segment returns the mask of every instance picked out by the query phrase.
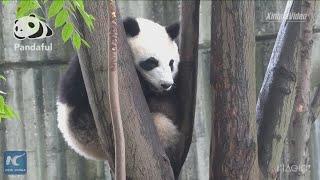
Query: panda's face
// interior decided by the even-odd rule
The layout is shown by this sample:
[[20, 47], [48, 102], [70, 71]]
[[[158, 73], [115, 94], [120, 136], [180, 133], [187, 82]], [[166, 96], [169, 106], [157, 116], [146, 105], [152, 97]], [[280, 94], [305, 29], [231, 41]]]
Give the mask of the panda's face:
[[52, 35], [52, 30], [43, 22], [38, 19], [34, 14], [30, 14], [29, 16], [22, 17], [18, 19], [15, 21], [14, 30], [14, 36], [18, 39], [23, 39], [27, 38], [32, 39], [38, 39]]
[[[174, 80], [176, 75], [178, 71], [178, 65], [180, 60], [178, 51], [178, 47], [174, 40], [177, 36], [179, 31], [179, 25], [175, 24], [171, 26], [165, 27], [158, 24], [149, 20], [143, 19], [142, 18], [132, 19], [131, 18], [124, 21], [126, 33], [127, 33], [128, 41], [134, 56], [134, 60], [136, 68], [144, 78], [147, 81], [151, 84], [152, 90], [158, 92], [162, 92], [171, 90], [174, 84]], [[139, 27], [134, 27], [134, 25]]]

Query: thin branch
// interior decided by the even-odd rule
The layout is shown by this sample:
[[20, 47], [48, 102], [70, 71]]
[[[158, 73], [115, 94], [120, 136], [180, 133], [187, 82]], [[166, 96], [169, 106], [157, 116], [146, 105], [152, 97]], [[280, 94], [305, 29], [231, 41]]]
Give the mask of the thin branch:
[[111, 115], [111, 119], [113, 127], [114, 138], [115, 146], [115, 180], [126, 180], [126, 171], [125, 148], [125, 140], [123, 127], [122, 122], [120, 106], [119, 98], [118, 83], [118, 75], [117, 60], [118, 62], [117, 53], [117, 41], [118, 37], [117, 28], [117, 21], [115, 1], [113, 0], [108, 0], [108, 14], [109, 20], [108, 25], [109, 23], [108, 46], [108, 75], [109, 90], [108, 92], [110, 105]]

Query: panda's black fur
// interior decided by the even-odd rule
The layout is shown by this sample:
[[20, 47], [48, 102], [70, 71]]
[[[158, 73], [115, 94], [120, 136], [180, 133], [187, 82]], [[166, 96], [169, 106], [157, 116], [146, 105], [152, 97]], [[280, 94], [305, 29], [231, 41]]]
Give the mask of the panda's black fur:
[[123, 23], [125, 30], [127, 36], [129, 36], [133, 37], [139, 34], [140, 30], [139, 26], [137, 22], [134, 18], [129, 17], [124, 20], [126, 21], [123, 21]]
[[97, 132], [94, 121], [88, 121], [88, 119], [94, 119], [89, 104], [87, 93], [85, 87], [84, 82], [81, 71], [78, 57], [76, 55], [71, 61], [69, 68], [63, 77], [60, 84], [60, 92], [59, 101], [65, 103], [74, 108], [70, 114], [70, 127], [73, 129], [77, 129], [80, 131], [76, 134], [83, 134], [83, 136], [78, 137], [78, 140], [87, 143], [93, 139], [98, 137]]
[[[84, 157], [92, 159], [101, 159], [105, 160], [106, 158], [101, 149], [97, 132], [90, 107], [81, 71], [78, 57], [76, 55], [70, 62], [67, 70], [60, 81], [58, 103], [57, 101], [58, 117], [58, 126], [68, 144], [77, 152]], [[161, 140], [167, 153], [177, 141], [179, 134], [177, 129], [168, 117], [168, 115], [165, 115], [156, 111], [152, 114]], [[140, 32], [139, 24], [136, 19], [132, 18], [128, 18], [123, 22], [125, 30], [128, 37], [136, 37]], [[144, 94], [146, 96], [147, 102], [154, 95], [158, 96], [158, 94], [152, 90], [152, 86], [141, 73], [137, 70]], [[179, 30], [179, 24], [175, 24], [166, 28], [165, 29], [164, 33], [167, 33], [168, 38], [174, 39], [177, 37]], [[160, 94], [160, 96], [165, 96], [174, 91], [169, 91]], [[171, 74], [171, 71], [168, 63], [168, 67]], [[158, 28], [158, 24], [154, 26]], [[176, 68], [179, 64], [175, 64]]]
[[84, 82], [81, 71], [79, 61], [77, 56], [74, 56], [72, 60], [70, 61], [69, 66], [63, 77], [61, 79], [60, 84], [60, 88], [59, 101], [66, 103], [71, 106], [82, 107], [80, 108], [85, 109], [89, 108], [89, 102], [88, 100]]

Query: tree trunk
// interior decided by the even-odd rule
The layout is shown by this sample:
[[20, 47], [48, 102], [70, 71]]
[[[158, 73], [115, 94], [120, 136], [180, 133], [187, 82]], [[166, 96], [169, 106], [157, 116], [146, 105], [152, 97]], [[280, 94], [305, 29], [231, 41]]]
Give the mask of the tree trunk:
[[255, 80], [255, 63], [254, 56], [255, 52], [254, 31], [254, 1], [212, 1], [211, 52], [211, 73], [212, 87], [214, 90], [214, 105], [213, 109], [214, 113], [212, 127], [213, 133], [211, 138], [210, 171], [210, 179], [250, 179], [253, 174], [257, 173], [257, 150], [255, 108], [256, 101]]
[[301, 1], [288, 1], [284, 15], [284, 18], [281, 24], [275, 44], [261, 89], [258, 100], [256, 109], [257, 113], [257, 121], [260, 126], [258, 139], [259, 155], [259, 162], [262, 172], [266, 179], [272, 179], [276, 178], [280, 160], [284, 145], [284, 138], [286, 137], [296, 92], [295, 88], [298, 62], [298, 53], [300, 29], [300, 22], [286, 20], [290, 13], [301, 13]]
[[310, 107], [311, 85], [310, 87], [311, 73], [311, 51], [313, 42], [312, 37], [312, 30], [314, 22], [315, 2], [314, 0], [304, 0], [302, 6], [302, 13], [308, 15], [308, 18], [301, 25], [301, 44], [299, 64], [297, 79], [296, 95], [293, 109], [291, 117], [287, 140], [288, 150], [289, 155], [288, 164], [285, 164], [285, 168], [289, 167], [290, 171], [285, 173], [289, 174], [288, 178], [291, 180], [299, 180], [310, 179], [310, 171], [311, 169], [310, 164], [309, 141], [312, 122], [309, 118]]
[[177, 148], [174, 154], [179, 158], [178, 162], [178, 166], [173, 169], [179, 174], [187, 156], [191, 142], [192, 138], [194, 121], [195, 114], [196, 94], [196, 84], [198, 56], [198, 47], [199, 25], [199, 14], [200, 0], [195, 0], [193, 1], [181, 1], [181, 26], [180, 45], [180, 57], [179, 72], [177, 80], [177, 93], [179, 104], [180, 110], [181, 110], [179, 119], [178, 124], [180, 131], [183, 135], [183, 139], [180, 140]]
[[[120, 104], [126, 142], [126, 170], [128, 179], [134, 179], [138, 180], [143, 179], [173, 179], [173, 174], [169, 160], [160, 144], [160, 140], [156, 134], [156, 131], [144, 97], [141, 88], [133, 63], [131, 53], [128, 45], [119, 13], [117, 14], [118, 50], [118, 65]], [[85, 27], [84, 22], [80, 21], [80, 31], [83, 32], [84, 37], [90, 44], [91, 48], [81, 48], [79, 52], [79, 57], [82, 71], [90, 104], [94, 117], [96, 123], [102, 146], [107, 154], [110, 167], [114, 169], [114, 152], [112, 128], [110, 116], [109, 104], [106, 90], [108, 89], [106, 81], [108, 77], [107, 71], [108, 47], [108, 40], [107, 36], [108, 30], [107, 1], [84, 1], [88, 12], [95, 17], [95, 28], [92, 33]]]

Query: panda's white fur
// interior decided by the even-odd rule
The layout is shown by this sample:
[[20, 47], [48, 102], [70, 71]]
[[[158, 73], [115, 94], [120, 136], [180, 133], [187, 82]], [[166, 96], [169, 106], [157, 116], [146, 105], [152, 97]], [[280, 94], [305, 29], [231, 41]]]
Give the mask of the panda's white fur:
[[23, 39], [27, 38], [32, 39], [43, 39], [41, 38], [49, 37], [53, 35], [53, 32], [49, 26], [44, 22], [38, 19], [35, 14], [30, 14], [29, 16], [25, 16], [15, 20], [14, 31], [14, 36], [18, 39]]
[[152, 113], [152, 115], [154, 122], [156, 126], [157, 132], [160, 138], [160, 140], [165, 149], [168, 148], [173, 145], [176, 144], [180, 135], [179, 130], [178, 132], [177, 128], [169, 118], [165, 115], [161, 113]]
[[[152, 90], [156, 93], [172, 90], [174, 83], [174, 79], [178, 71], [179, 57], [178, 48], [173, 39], [176, 38], [179, 28], [178, 26], [172, 27], [165, 27], [146, 19], [138, 18], [137, 19], [129, 18], [124, 24], [128, 41], [134, 56], [134, 61], [138, 72], [143, 78], [143, 80], [152, 86]], [[88, 100], [81, 72], [79, 62], [77, 57], [71, 61], [68, 69], [61, 80], [60, 85], [59, 99], [57, 103], [58, 119], [58, 127], [69, 146], [81, 155], [87, 158], [97, 160], [105, 160], [106, 156], [101, 149], [96, 129]], [[152, 112], [152, 116], [161, 142], [166, 150], [177, 143], [180, 134], [177, 128], [167, 116], [158, 112]], [[157, 67], [153, 64], [152, 69], [147, 69], [141, 68], [141, 64], [151, 57], [155, 59], [152, 61], [157, 61]], [[163, 87], [162, 84], [169, 84], [171, 87]], [[147, 61], [146, 67], [150, 65]]]
[[76, 138], [74, 133], [70, 127], [69, 122], [69, 114], [72, 110], [72, 107], [70, 107], [66, 104], [61, 103], [57, 101], [57, 107], [58, 115], [57, 120], [58, 118], [58, 127], [62, 133], [65, 140], [70, 147], [79, 154], [89, 159], [98, 160], [105, 160], [106, 158], [105, 154], [104, 153], [100, 146], [98, 139], [96, 139], [88, 143], [83, 143], [81, 142]]
[[[136, 18], [140, 28], [139, 34], [133, 37], [128, 37], [128, 42], [132, 50], [134, 56], [135, 62], [136, 67], [141, 74], [146, 79], [159, 91], [162, 91], [161, 83], [165, 83], [174, 84], [174, 79], [178, 71], [178, 65], [180, 60], [178, 51], [178, 47], [176, 43], [171, 39], [169, 37], [166, 31], [165, 27], [146, 19]], [[146, 71], [142, 69], [139, 65], [140, 61], [148, 58], [149, 57], [153, 57], [159, 61], [159, 66], [150, 71]], [[170, 60], [174, 60], [173, 67], [173, 71], [171, 72], [170, 66], [168, 66]]]

